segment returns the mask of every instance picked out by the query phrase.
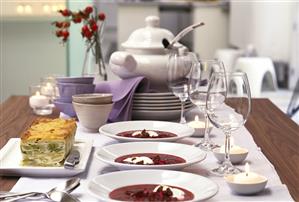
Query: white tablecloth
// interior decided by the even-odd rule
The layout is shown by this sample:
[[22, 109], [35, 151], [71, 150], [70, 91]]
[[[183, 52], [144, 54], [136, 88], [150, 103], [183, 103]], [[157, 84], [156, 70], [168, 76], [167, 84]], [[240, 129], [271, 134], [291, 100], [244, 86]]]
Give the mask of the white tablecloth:
[[[249, 151], [246, 161], [250, 163], [251, 170], [267, 177], [269, 179], [265, 190], [257, 195], [249, 196], [242, 196], [232, 193], [223, 178], [209, 174], [209, 170], [218, 166], [217, 162], [214, 156], [211, 152], [208, 152], [207, 157], [203, 162], [197, 164], [184, 169], [183, 171], [190, 172], [205, 176], [214, 181], [219, 185], [219, 192], [213, 197], [207, 201], [293, 201], [286, 186], [282, 184], [274, 168], [254, 142], [252, 136], [244, 126], [233, 134], [235, 144], [247, 148]], [[94, 158], [94, 152], [99, 148], [105, 145], [118, 142], [117, 141], [96, 133], [92, 134], [83, 131], [79, 124], [79, 126], [77, 131], [76, 138], [80, 139], [84, 138], [93, 139], [94, 141], [92, 152], [85, 172], [78, 176], [82, 179], [81, 184], [72, 194], [77, 197], [82, 201], [90, 202], [99, 201], [88, 193], [87, 186], [88, 181], [99, 175], [104, 173], [117, 171], [116, 168], [111, 167], [101, 162]], [[64, 178], [37, 178], [21, 177], [12, 190], [15, 192], [38, 191], [45, 192], [49, 190], [65, 180]], [[212, 139], [217, 143], [222, 145], [224, 142], [224, 136], [222, 132], [216, 129], [213, 129], [212, 134]], [[185, 139], [178, 142], [189, 144], [192, 144], [200, 141], [200, 138], [187, 138]], [[244, 169], [244, 164], [237, 166]]]

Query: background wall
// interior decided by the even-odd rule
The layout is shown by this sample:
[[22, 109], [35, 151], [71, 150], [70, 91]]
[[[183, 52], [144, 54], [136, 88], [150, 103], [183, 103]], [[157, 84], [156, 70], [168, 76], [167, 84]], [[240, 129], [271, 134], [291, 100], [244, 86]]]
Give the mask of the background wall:
[[[82, 73], [83, 63], [86, 49], [85, 44], [85, 42], [82, 37], [81, 33], [82, 23], [78, 24], [75, 24], [73, 22], [70, 28], [70, 33], [71, 33], [69, 38], [67, 59], [68, 63], [68, 70], [69, 70], [68, 74], [71, 76], [80, 76]], [[87, 5], [92, 5], [94, 1], [90, 0], [85, 0], [87, 1], [67, 1], [68, 5], [67, 6], [70, 10], [75, 11], [80, 9], [84, 9]]]
[[52, 74], [62, 75], [66, 75], [66, 48], [61, 45], [53, 33], [53, 27], [50, 25], [51, 21], [9, 21], [1, 20], [1, 31], [0, 35], [1, 43], [1, 63], [0, 67], [1, 77], [1, 83], [0, 96], [1, 102], [3, 101], [12, 94], [19, 95], [29, 94], [29, 87], [30, 85], [39, 83], [41, 77]]
[[256, 48], [259, 55], [263, 56], [267, 56], [274, 60], [278, 60], [286, 62], [290, 62], [291, 50], [291, 35], [296, 6], [296, 2], [290, 2], [276, 1], [271, 2], [245, 1], [247, 2], [232, 1], [230, 9], [230, 43], [240, 48], [246, 48], [247, 44], [251, 44]]
[[159, 16], [159, 13], [158, 6], [154, 5], [150, 5], [142, 7], [137, 5], [131, 4], [120, 4], [119, 3], [117, 13], [118, 11], [117, 20], [117, 34], [118, 50], [122, 49], [121, 48], [121, 43], [125, 42], [133, 31], [139, 28], [142, 28], [146, 26], [145, 22], [145, 18], [148, 16], [152, 15]]

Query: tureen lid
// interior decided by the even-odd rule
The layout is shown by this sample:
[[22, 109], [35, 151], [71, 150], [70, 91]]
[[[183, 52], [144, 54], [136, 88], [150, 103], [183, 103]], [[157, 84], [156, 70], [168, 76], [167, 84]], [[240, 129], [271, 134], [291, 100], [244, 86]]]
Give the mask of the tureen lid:
[[135, 49], [163, 49], [162, 41], [164, 38], [170, 41], [174, 38], [174, 36], [170, 31], [166, 29], [160, 28], [160, 18], [157, 16], [149, 16], [145, 18], [146, 27], [138, 29], [134, 31], [133, 31], [126, 42], [122, 43], [122, 47], [126, 48]]

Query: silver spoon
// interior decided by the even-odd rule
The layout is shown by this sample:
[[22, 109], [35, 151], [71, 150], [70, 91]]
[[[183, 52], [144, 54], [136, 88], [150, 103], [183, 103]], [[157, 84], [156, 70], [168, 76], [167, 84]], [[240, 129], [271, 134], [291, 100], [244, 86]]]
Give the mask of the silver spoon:
[[[31, 197], [36, 195], [45, 197], [52, 200], [52, 201], [59, 202], [80, 202], [80, 200], [66, 192], [55, 190], [54, 191], [50, 191], [46, 193], [34, 192], [29, 193], [22, 195], [21, 195], [14, 197], [2, 200], [0, 201], [3, 202], [13, 202], [22, 199]], [[40, 196], [39, 199], [41, 199]]]
[[[71, 178], [65, 182], [60, 184], [56, 187], [45, 193], [36, 192], [18, 193], [11, 193], [1, 194], [0, 196], [0, 200], [3, 199], [11, 197], [17, 197], [20, 199], [19, 197], [25, 198], [29, 197], [32, 199], [39, 199], [45, 197], [45, 196], [49, 198], [52, 193], [59, 192], [63, 192], [65, 193], [73, 191], [74, 189], [80, 185], [80, 178]], [[13, 199], [16, 200], [15, 198]]]

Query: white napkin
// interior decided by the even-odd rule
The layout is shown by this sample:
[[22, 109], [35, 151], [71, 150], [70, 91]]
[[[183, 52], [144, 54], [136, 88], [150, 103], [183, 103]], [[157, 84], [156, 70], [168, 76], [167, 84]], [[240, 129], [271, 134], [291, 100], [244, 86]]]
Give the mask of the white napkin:
[[210, 199], [209, 201], [243, 201], [241, 202], [250, 201], [293, 201], [293, 200], [290, 195], [286, 186], [284, 185], [276, 185], [278, 186], [274, 186], [268, 187], [262, 192], [256, 195], [252, 195], [244, 196], [233, 193], [229, 190], [226, 190], [223, 194], [223, 191], [218, 193], [215, 197]]
[[[205, 176], [217, 183], [219, 187], [218, 193], [207, 201], [293, 201], [286, 186], [282, 184], [273, 166], [263, 154], [254, 142], [250, 134], [245, 127], [243, 127], [234, 133], [235, 144], [246, 148], [249, 150], [249, 154], [246, 160], [250, 163], [251, 170], [268, 178], [268, 182], [265, 190], [257, 195], [247, 196], [242, 196], [232, 193], [228, 186], [222, 177], [214, 176], [209, 173], [210, 170], [218, 166], [218, 164], [212, 153], [208, 153], [207, 158], [202, 162], [184, 169], [183, 171], [185, 171]], [[90, 161], [86, 171], [78, 176], [82, 179], [81, 184], [72, 194], [77, 197], [82, 201], [89, 201], [87, 202], [100, 201], [89, 193], [87, 186], [88, 182], [98, 175], [110, 172], [118, 171], [117, 169], [107, 165], [94, 158], [94, 154], [96, 150], [104, 145], [115, 143], [116, 141], [101, 134], [84, 132], [79, 123], [76, 137], [77, 139], [85, 138], [94, 139], [94, 147], [92, 151]], [[22, 177], [13, 188], [12, 191], [16, 192], [35, 191], [39, 191], [44, 192], [48, 191], [67, 179], [61, 178], [54, 178], [50, 179], [42, 178], [34, 178]], [[212, 129], [212, 138], [216, 143], [223, 144], [224, 142], [224, 134], [220, 131], [216, 129]], [[188, 144], [193, 144], [202, 139], [196, 138], [189, 138], [179, 141]], [[239, 168], [244, 169], [244, 162], [242, 165], [238, 165]]]

